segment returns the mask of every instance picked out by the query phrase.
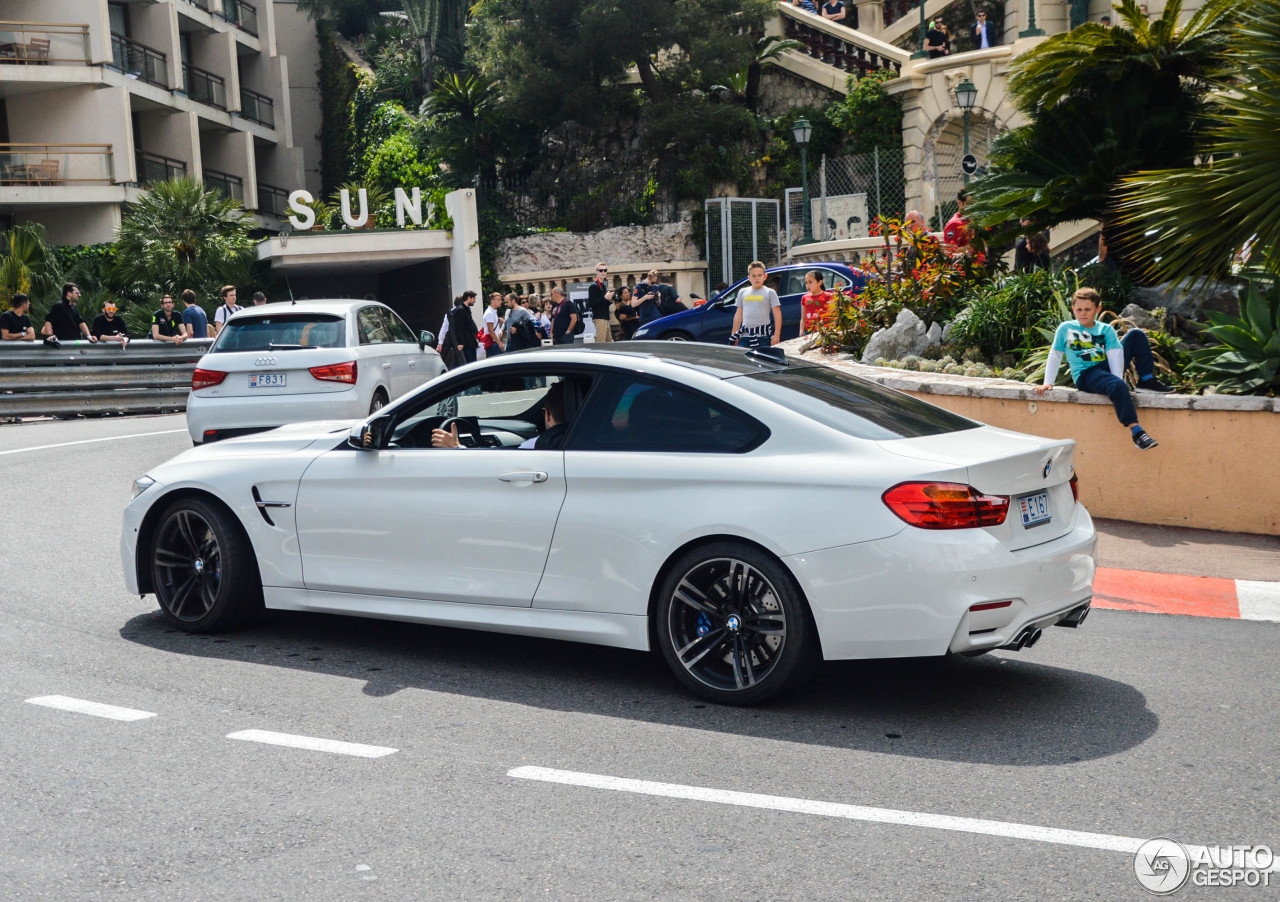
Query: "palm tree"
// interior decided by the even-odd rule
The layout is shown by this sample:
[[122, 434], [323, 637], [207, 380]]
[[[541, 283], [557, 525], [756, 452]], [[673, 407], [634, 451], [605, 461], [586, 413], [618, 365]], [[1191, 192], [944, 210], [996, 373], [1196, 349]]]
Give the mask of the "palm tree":
[[1091, 22], [1051, 38], [1019, 58], [1009, 82], [1010, 95], [1030, 123], [1006, 133], [995, 144], [990, 155], [991, 174], [974, 183], [969, 214], [981, 225], [995, 229], [994, 241], [1007, 237], [1021, 218], [1030, 218], [1037, 229], [1077, 219], [1100, 219], [1115, 236], [1112, 249], [1124, 253], [1118, 230], [1114, 230], [1116, 191], [1120, 178], [1137, 171], [1190, 165], [1195, 155], [1195, 131], [1205, 111], [1205, 96], [1233, 67], [1226, 54], [1230, 32], [1242, 11], [1236, 0], [1210, 0], [1180, 28], [1181, 0], [1169, 0], [1159, 18], [1149, 22], [1134, 0], [1124, 0], [1116, 7], [1120, 22], [1113, 28]]
[[438, 82], [433, 93], [424, 100], [420, 110], [422, 117], [429, 122], [431, 140], [441, 151], [452, 169], [461, 174], [469, 175], [480, 174], [490, 181], [496, 178], [496, 156], [504, 119], [501, 109], [502, 93], [498, 83], [484, 75], [461, 75], [450, 72]]
[[1150, 276], [1174, 281], [1189, 276], [1223, 274], [1241, 249], [1251, 245], [1268, 270], [1280, 276], [1280, 137], [1280, 0], [1252, 0], [1249, 12], [1233, 36], [1230, 58], [1238, 67], [1239, 81], [1217, 96], [1205, 145], [1200, 150], [1201, 166], [1137, 173], [1123, 180], [1119, 213], [1126, 227], [1138, 234], [1150, 232], [1142, 259]]
[[11, 305], [14, 294], [21, 293], [32, 296], [37, 305], [44, 299], [51, 300], [56, 297], [57, 285], [61, 278], [57, 261], [45, 238], [45, 229], [41, 223], [30, 222], [14, 227], [0, 237], [0, 302], [5, 310]]
[[777, 64], [783, 53], [789, 50], [800, 50], [805, 46], [802, 42], [777, 35], [769, 35], [756, 40], [753, 49], [753, 59], [746, 69], [744, 97], [746, 107], [754, 112], [757, 107], [761, 80], [764, 69]]
[[125, 208], [117, 240], [117, 273], [124, 281], [140, 283], [146, 290], [170, 290], [186, 288], [214, 280], [229, 269], [242, 266], [253, 257], [253, 244], [248, 234], [252, 220], [238, 203], [192, 179], [181, 178], [153, 184], [140, 201]]

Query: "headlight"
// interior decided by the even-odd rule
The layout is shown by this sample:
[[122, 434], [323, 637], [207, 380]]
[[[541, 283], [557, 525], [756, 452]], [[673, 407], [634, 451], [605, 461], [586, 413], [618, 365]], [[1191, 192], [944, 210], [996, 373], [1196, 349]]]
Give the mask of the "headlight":
[[136, 498], [143, 492], [155, 484], [156, 481], [150, 477], [145, 475], [134, 480], [132, 486], [132, 498]]

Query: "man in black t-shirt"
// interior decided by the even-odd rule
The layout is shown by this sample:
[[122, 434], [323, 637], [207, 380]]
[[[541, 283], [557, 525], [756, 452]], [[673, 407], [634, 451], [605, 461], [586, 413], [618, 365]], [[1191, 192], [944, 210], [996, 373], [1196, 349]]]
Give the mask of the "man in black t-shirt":
[[69, 282], [62, 285], [62, 300], [51, 309], [42, 330], [42, 335], [51, 336], [59, 340], [77, 340], [83, 337], [93, 343], [98, 339], [91, 334], [88, 326], [82, 318], [76, 307], [81, 294], [79, 287]]
[[91, 333], [100, 339], [108, 339], [120, 342], [122, 346], [126, 344], [130, 337], [123, 318], [116, 315], [117, 307], [114, 301], [109, 300], [104, 304], [103, 312], [95, 318], [91, 327]]
[[563, 289], [557, 286], [551, 290], [551, 299], [554, 306], [552, 317], [552, 336], [554, 344], [572, 344], [574, 340], [574, 332], [579, 314], [577, 308], [572, 301], [565, 297]]
[[186, 335], [182, 320], [174, 315], [174, 301], [171, 295], [166, 294], [162, 298], [162, 307], [153, 314], [151, 330], [151, 339], [170, 342], [176, 346], [181, 344], [185, 339]]
[[9, 341], [21, 340], [26, 341], [34, 341], [35, 333], [29, 316], [30, 302], [28, 296], [22, 293], [18, 293], [13, 296], [12, 309], [0, 314], [0, 340]]

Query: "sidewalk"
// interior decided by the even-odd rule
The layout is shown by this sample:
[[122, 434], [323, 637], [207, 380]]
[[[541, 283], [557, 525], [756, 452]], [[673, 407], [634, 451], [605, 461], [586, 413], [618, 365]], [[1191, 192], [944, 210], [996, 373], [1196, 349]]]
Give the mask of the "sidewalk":
[[1101, 608], [1197, 616], [1280, 621], [1280, 537], [1139, 524], [1100, 519], [1095, 521], [1098, 537], [1094, 605]]

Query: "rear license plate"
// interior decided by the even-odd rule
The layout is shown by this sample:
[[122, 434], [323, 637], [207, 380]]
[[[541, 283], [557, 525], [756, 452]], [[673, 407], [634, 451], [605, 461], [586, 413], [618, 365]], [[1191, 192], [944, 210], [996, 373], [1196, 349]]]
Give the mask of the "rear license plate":
[[249, 388], [286, 387], [287, 374], [281, 373], [261, 373], [249, 375]]
[[1041, 492], [1019, 498], [1018, 502], [1023, 526], [1027, 528], [1050, 522], [1051, 518], [1047, 492]]

